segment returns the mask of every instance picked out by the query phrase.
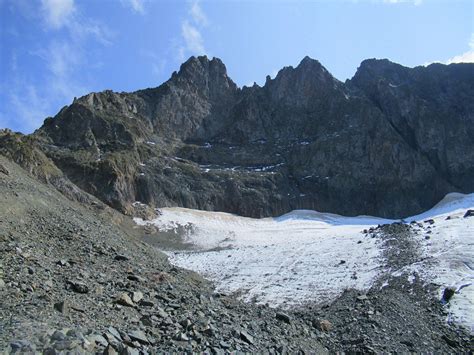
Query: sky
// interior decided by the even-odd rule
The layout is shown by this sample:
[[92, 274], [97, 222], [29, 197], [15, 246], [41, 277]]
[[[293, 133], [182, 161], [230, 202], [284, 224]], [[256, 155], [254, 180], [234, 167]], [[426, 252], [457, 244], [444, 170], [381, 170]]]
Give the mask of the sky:
[[71, 103], [73, 99], [94, 91], [110, 89], [120, 92], [160, 86], [191, 55], [205, 55], [222, 59], [231, 78], [240, 86], [264, 83], [266, 75], [274, 76], [284, 66], [296, 66], [306, 55], [319, 60], [339, 81], [351, 78], [362, 60], [369, 58], [384, 58], [411, 67], [437, 62], [448, 64], [459, 62], [474, 62], [474, 0], [324, 0], [314, 1], [274, 0], [200, 0], [0, 0], [0, 128], [29, 133], [40, 127], [46, 117], [55, 115], [62, 107]]

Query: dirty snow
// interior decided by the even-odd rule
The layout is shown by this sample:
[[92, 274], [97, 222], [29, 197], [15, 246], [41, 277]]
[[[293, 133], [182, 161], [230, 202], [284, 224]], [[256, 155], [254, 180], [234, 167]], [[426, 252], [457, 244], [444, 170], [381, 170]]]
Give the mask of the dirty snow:
[[[260, 303], [288, 306], [308, 301], [327, 302], [340, 294], [347, 288], [368, 289], [378, 274], [381, 266], [381, 251], [376, 245], [377, 239], [365, 238], [361, 231], [368, 226], [390, 222], [382, 219], [367, 217], [348, 218], [330, 214], [324, 214], [311, 211], [294, 211], [277, 218], [253, 219], [222, 213], [201, 211], [178, 208], [164, 208], [160, 217], [153, 222], [160, 230], [175, 230], [180, 226], [190, 224], [194, 226], [193, 233], [185, 237], [185, 242], [193, 243], [197, 250], [168, 252], [171, 262], [179, 266], [191, 269], [216, 282], [217, 290], [226, 293], [240, 293], [245, 301], [254, 300]], [[137, 223], [145, 223], [137, 218]]]
[[[173, 264], [193, 270], [215, 282], [219, 292], [239, 294], [243, 300], [251, 300], [276, 306], [288, 307], [308, 301], [323, 303], [333, 300], [347, 288], [366, 290], [370, 288], [377, 277], [386, 271], [382, 266], [382, 245], [377, 238], [368, 238], [361, 232], [369, 227], [395, 221], [366, 216], [350, 217], [305, 210], [294, 211], [276, 218], [255, 219], [236, 216], [232, 214], [192, 210], [180, 208], [164, 208], [159, 218], [151, 222], [161, 230], [177, 230], [178, 226], [193, 226], [183, 240], [194, 245], [193, 250], [167, 252]], [[439, 285], [439, 298], [446, 286], [454, 286], [458, 291], [451, 301], [449, 320], [460, 322], [474, 330], [474, 247], [474, 217], [462, 218], [467, 209], [474, 208], [474, 195], [450, 194], [437, 205], [425, 213], [404, 220], [408, 222], [434, 219], [435, 223], [431, 227], [430, 239], [424, 239], [424, 235], [420, 236], [422, 247], [422, 261], [409, 266], [405, 271], [418, 271], [425, 281]], [[150, 223], [135, 219], [138, 224]]]
[[435, 223], [431, 227], [431, 234], [427, 234], [430, 239], [422, 239], [422, 254], [427, 258], [419, 263], [412, 265], [411, 269], [421, 274], [425, 279], [435, 284], [439, 285], [438, 292], [440, 300], [445, 287], [456, 287], [456, 293], [449, 303], [449, 310], [448, 321], [453, 321], [461, 323], [469, 327], [474, 334], [474, 217], [463, 218], [465, 212], [469, 209], [474, 209], [474, 194], [465, 195], [456, 193], [447, 195], [442, 201], [430, 210], [422, 214], [406, 219], [410, 221], [417, 221], [422, 222], [428, 219], [433, 219]]

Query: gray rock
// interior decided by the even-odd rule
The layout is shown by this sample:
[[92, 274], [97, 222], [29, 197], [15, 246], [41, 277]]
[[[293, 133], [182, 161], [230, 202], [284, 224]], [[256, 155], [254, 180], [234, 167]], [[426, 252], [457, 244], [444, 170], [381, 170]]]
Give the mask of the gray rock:
[[124, 306], [130, 307], [134, 307], [135, 305], [131, 298], [130, 297], [127, 293], [121, 293], [116, 300], [116, 304], [117, 303]]
[[69, 281], [70, 288], [75, 292], [78, 293], [85, 294], [89, 292], [89, 288], [85, 283], [77, 281]]
[[243, 340], [250, 344], [254, 344], [254, 340], [253, 336], [252, 336], [246, 332], [245, 331], [241, 331], [240, 334], [240, 336], [242, 339]]
[[54, 308], [59, 312], [65, 314], [67, 314], [69, 311], [69, 305], [67, 301], [65, 300], [58, 302], [54, 304]]
[[127, 261], [130, 259], [127, 256], [118, 254], [113, 258], [117, 261]]
[[120, 335], [119, 331], [115, 328], [111, 326], [108, 329], [107, 327], [107, 331], [118, 340], [121, 341], [122, 341], [121, 335]]
[[105, 349], [103, 353], [103, 355], [118, 355], [118, 353], [109, 343]]
[[474, 216], [474, 210], [468, 209], [470, 210], [467, 210], [463, 217], [465, 218]]
[[51, 340], [54, 341], [59, 341], [64, 340], [66, 339], [66, 335], [62, 332], [58, 330], [55, 330], [51, 336]]
[[135, 330], [127, 333], [129, 337], [133, 340], [137, 341], [143, 344], [149, 344], [149, 341], [146, 335], [143, 331], [139, 330]]
[[135, 304], [136, 303], [140, 302], [143, 298], [143, 293], [138, 291], [134, 291], [136, 292], [132, 292], [132, 300]]
[[276, 313], [276, 319], [280, 320], [286, 323], [290, 324], [291, 320], [290, 316], [285, 313], [279, 312], [280, 313]]

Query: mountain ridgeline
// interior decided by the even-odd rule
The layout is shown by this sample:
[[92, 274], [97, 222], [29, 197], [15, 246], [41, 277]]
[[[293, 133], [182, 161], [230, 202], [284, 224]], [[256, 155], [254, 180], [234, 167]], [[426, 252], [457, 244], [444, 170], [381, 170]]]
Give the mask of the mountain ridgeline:
[[403, 217], [428, 209], [449, 192], [474, 192], [474, 64], [431, 65], [427, 67], [407, 68], [389, 61], [372, 59], [363, 61], [352, 79], [342, 82], [337, 80], [316, 60], [305, 57], [297, 67], [284, 67], [273, 80], [268, 76], [265, 85], [239, 88], [227, 75], [225, 66], [219, 59], [202, 56], [190, 58], [160, 87], [128, 93], [103, 92], [90, 94], [73, 101], [33, 134], [42, 150], [73, 183], [115, 208], [132, 214], [132, 203], [138, 201], [157, 207], [173, 206], [230, 212], [253, 217], [275, 216], [295, 209], [311, 209], [348, 215], [366, 214], [387, 217]]

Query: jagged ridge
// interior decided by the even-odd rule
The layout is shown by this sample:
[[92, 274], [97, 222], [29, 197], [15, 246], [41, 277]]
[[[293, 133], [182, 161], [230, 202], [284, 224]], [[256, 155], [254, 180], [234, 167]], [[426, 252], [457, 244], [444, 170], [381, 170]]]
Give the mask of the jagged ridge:
[[177, 206], [230, 212], [257, 217], [281, 214], [293, 209], [305, 208], [350, 215], [365, 214], [392, 217], [414, 214], [430, 207], [447, 193], [452, 191], [469, 192], [474, 191], [474, 101], [474, 64], [432, 65], [425, 67], [407, 68], [386, 60], [365, 60], [352, 79], [343, 83], [334, 78], [318, 61], [305, 57], [296, 68], [284, 67], [273, 80], [268, 77], [264, 86], [238, 88], [228, 76], [224, 64], [217, 58], [192, 57], [161, 86], [132, 93], [95, 92], [78, 99], [51, 118], [34, 134], [42, 143], [42, 149], [73, 182], [114, 207], [127, 212], [131, 203], [138, 200], [153, 206]]

